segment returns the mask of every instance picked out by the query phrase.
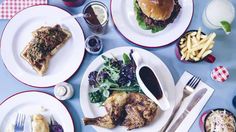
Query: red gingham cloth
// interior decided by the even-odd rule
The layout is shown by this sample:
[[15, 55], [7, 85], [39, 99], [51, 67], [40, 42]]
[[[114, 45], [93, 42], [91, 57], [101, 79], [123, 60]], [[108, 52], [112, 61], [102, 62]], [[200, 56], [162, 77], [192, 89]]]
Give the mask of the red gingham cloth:
[[211, 78], [216, 81], [220, 82], [224, 82], [225, 81], [229, 78], [229, 74], [228, 70], [224, 67], [223, 66], [219, 66], [215, 68], [214, 68], [212, 72], [211, 73]]
[[27, 7], [33, 6], [34, 5], [47, 4], [48, 2], [48, 0], [4, 0], [2, 4], [0, 6], [0, 19], [10, 19], [18, 12], [22, 10]]

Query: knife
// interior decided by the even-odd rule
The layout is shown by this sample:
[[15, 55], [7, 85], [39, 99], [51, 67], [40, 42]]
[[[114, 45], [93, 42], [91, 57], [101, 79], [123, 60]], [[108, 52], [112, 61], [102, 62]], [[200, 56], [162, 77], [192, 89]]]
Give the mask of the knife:
[[176, 131], [176, 130], [188, 114], [200, 100], [205, 94], [207, 91], [207, 90], [208, 89], [204, 88], [200, 90], [195, 94], [185, 110], [180, 116], [174, 123], [168, 131], [168, 132], [172, 132]]

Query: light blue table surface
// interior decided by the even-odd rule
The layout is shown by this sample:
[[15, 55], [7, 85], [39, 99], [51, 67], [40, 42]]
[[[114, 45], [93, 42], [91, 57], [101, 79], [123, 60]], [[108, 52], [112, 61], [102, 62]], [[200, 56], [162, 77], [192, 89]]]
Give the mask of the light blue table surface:
[[[213, 54], [216, 56], [216, 61], [212, 64], [205, 62], [195, 64], [183, 63], [178, 60], [175, 55], [175, 43], [165, 47], [151, 49], [147, 49], [161, 58], [170, 70], [176, 83], [184, 71], [188, 71], [195, 75], [200, 76], [202, 80], [211, 86], [216, 90], [213, 95], [205, 106], [201, 113], [207, 110], [215, 108], [226, 108], [236, 114], [236, 109], [232, 105], [232, 100], [236, 93], [236, 21], [234, 21], [232, 25], [233, 29], [231, 34], [227, 36], [221, 31], [215, 31], [217, 34], [216, 42]], [[88, 65], [97, 57], [86, 53], [84, 60], [82, 64], [79, 69], [72, 78], [67, 81], [75, 87], [75, 93], [74, 97], [70, 100], [63, 102], [69, 110], [73, 117], [76, 132], [91, 132], [95, 131], [92, 127], [88, 126], [83, 126], [81, 122], [83, 115], [80, 104], [80, 85], [81, 79]], [[9, 96], [16, 93], [21, 91], [32, 90], [36, 90], [46, 92], [52, 94], [54, 89], [48, 88], [41, 89], [35, 88], [25, 85], [17, 80], [8, 72], [1, 59], [0, 60], [0, 103]], [[108, 33], [102, 36], [104, 44], [104, 51], [117, 47], [124, 46], [136, 46], [129, 42], [120, 35], [114, 27], [114, 26], [110, 18], [109, 24], [109, 28]], [[204, 32], [207, 33], [213, 32], [212, 30], [208, 30], [203, 24], [201, 18], [203, 10], [207, 3], [206, 0], [194, 0], [194, 15], [189, 29], [198, 29], [198, 27], [202, 27]], [[212, 80], [210, 76], [210, 73], [213, 68], [221, 65], [225, 66], [230, 72], [230, 77], [227, 81], [223, 83], [219, 83]], [[49, 4], [58, 6], [63, 8], [73, 14], [80, 12], [84, 7], [73, 8], [65, 7], [61, 1], [62, 0], [49, 0]], [[81, 24], [86, 36], [92, 35], [83, 19], [78, 20]], [[199, 123], [199, 116], [189, 131], [194, 132], [200, 132]], [[0, 35], [8, 21], [6, 20], [0, 20]], [[102, 0], [109, 8], [110, 1], [108, 0]], [[232, 0], [235, 6], [236, 5], [236, 1]], [[91, 0], [86, 0], [86, 3], [90, 1]]]

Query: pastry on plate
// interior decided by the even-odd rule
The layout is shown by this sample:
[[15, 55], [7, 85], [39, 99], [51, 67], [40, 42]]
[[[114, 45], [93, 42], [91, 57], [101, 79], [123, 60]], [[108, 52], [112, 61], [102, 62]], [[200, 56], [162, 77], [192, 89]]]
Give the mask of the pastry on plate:
[[44, 116], [40, 114], [35, 114], [37, 115], [33, 115], [32, 120], [32, 132], [49, 132], [49, 125], [47, 121]]
[[54, 27], [47, 26], [43, 26], [38, 29], [31, 34], [33, 34], [33, 38], [29, 43], [24, 49], [21, 54], [21, 55], [33, 68], [39, 75], [43, 75], [47, 70], [48, 68], [49, 62], [52, 57], [67, 41], [71, 36], [71, 33], [67, 30], [63, 28], [59, 25], [55, 25]]

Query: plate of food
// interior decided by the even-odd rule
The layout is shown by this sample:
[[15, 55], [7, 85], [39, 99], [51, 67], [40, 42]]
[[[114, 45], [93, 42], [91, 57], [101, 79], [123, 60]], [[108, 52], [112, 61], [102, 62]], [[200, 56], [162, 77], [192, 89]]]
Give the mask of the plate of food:
[[[6, 132], [14, 132], [14, 126], [15, 128], [17, 118], [20, 119], [24, 119], [24, 130], [27, 131], [31, 131], [33, 132], [40, 131], [36, 129], [46, 130], [43, 132], [49, 132], [49, 130], [52, 130], [59, 129], [66, 132], [73, 132], [74, 130], [74, 126], [73, 121], [70, 115], [70, 114], [64, 105], [58, 100], [54, 97], [48, 94], [42, 92], [32, 91], [25, 91], [13, 95], [8, 98], [0, 104], [0, 114], [1, 112], [0, 121], [0, 130], [2, 130]], [[55, 121], [53, 125], [51, 121]]]
[[11, 19], [6, 26], [3, 32], [1, 40], [1, 53], [3, 61], [6, 67], [11, 74], [17, 79], [25, 84], [37, 87], [48, 87], [64, 81], [71, 77], [76, 71], [79, 67], [83, 59], [85, 46], [84, 43], [84, 35], [81, 27], [78, 22], [74, 19], [64, 19], [71, 16], [69, 13], [59, 8], [54, 6], [45, 5], [36, 6], [30, 7], [20, 12]]
[[218, 108], [204, 112], [200, 118], [199, 123], [202, 130], [206, 132], [215, 131], [222, 131], [235, 132], [236, 130], [236, 119], [233, 113], [226, 109], [222, 108]]
[[135, 44], [145, 47], [150, 47], [148, 48], [157, 47], [161, 47], [170, 44], [176, 40], [185, 32], [189, 25], [192, 19], [193, 13], [193, 0], [131, 0], [127, 1], [119, 0], [112, 0], [110, 10], [111, 8], [111, 14], [114, 24], [120, 33], [127, 39]]
[[[174, 81], [172, 76], [166, 65], [155, 55], [143, 49], [132, 47], [117, 47], [119, 48], [112, 49], [97, 57], [88, 67], [83, 76], [80, 88], [80, 101], [85, 118], [83, 120], [85, 125], [92, 125], [97, 131], [110, 132], [128, 131], [129, 130], [140, 132], [151, 130], [160, 130], [164, 127], [172, 113], [175, 106], [176, 95]], [[169, 109], [162, 111], [156, 103], [144, 94], [137, 81], [135, 72], [136, 66], [132, 56], [133, 51], [138, 52], [144, 61], [157, 73], [162, 84], [163, 91], [169, 101], [170, 107]]]

